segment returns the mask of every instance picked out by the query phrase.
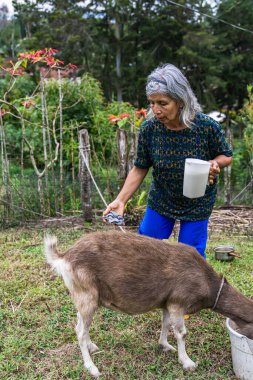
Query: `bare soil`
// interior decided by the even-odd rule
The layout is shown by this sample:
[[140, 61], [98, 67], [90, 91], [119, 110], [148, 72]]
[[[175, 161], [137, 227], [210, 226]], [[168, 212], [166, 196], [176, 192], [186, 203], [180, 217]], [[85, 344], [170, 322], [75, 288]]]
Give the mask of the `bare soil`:
[[[235, 207], [221, 207], [213, 210], [209, 224], [209, 236], [215, 233], [226, 235], [239, 235], [253, 237], [253, 207], [241, 206], [237, 206]], [[115, 226], [110, 226], [102, 222], [102, 210], [98, 210], [90, 223], [84, 221], [83, 217], [79, 216], [70, 216], [58, 218], [53, 218], [43, 219], [27, 224], [27, 228], [64, 228], [83, 229], [93, 231], [100, 229], [119, 228]], [[125, 215], [125, 224], [124, 229], [136, 230], [145, 211], [145, 208], [139, 208]], [[173, 233], [177, 234], [179, 225], [177, 222]]]

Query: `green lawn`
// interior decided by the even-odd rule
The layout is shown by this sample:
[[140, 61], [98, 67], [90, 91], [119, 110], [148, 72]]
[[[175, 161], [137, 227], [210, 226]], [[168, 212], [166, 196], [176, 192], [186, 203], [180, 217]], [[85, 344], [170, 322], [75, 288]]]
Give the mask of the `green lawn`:
[[[54, 230], [30, 229], [12, 229], [0, 232], [0, 380], [44, 379], [91, 379], [84, 369], [75, 333], [76, 313], [67, 291], [62, 282], [49, 268], [45, 263], [42, 251], [43, 236], [45, 232], [57, 234], [62, 251], [68, 247], [87, 230], [59, 229]], [[225, 326], [225, 318], [213, 312], [205, 310], [186, 321], [189, 332], [187, 338], [187, 350], [190, 357], [199, 364], [195, 373], [184, 373], [175, 353], [164, 353], [159, 351], [158, 342], [160, 327], [161, 312], [159, 311], [132, 317], [100, 308], [94, 319], [91, 330], [91, 337], [101, 350], [94, 355], [94, 362], [102, 373], [101, 379], [158, 380], [198, 380], [202, 379], [225, 380], [235, 380], [232, 369], [229, 338]], [[253, 240], [243, 237], [222, 237], [212, 234], [212, 238], [208, 245], [208, 261], [216, 270], [224, 274], [228, 281], [248, 297], [253, 297]], [[232, 262], [216, 262], [211, 248], [223, 243], [235, 246], [242, 259], [236, 259]], [[171, 332], [168, 340], [175, 345], [175, 340]]]

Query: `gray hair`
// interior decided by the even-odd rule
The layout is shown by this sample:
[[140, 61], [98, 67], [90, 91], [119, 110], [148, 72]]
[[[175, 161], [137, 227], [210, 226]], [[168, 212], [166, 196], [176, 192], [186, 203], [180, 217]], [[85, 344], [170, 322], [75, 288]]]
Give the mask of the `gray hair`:
[[173, 99], [180, 104], [180, 121], [185, 125], [190, 128], [192, 125], [192, 121], [197, 111], [201, 111], [201, 107], [187, 79], [183, 74], [178, 68], [171, 64], [166, 64], [159, 66], [147, 77], [146, 92], [147, 97], [154, 94], [163, 94], [167, 95]]

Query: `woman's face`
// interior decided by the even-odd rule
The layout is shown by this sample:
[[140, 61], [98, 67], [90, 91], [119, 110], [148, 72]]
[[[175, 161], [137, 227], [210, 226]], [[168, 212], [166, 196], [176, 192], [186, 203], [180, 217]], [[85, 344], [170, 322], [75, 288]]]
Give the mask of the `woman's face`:
[[151, 108], [154, 114], [157, 119], [161, 120], [162, 123], [166, 125], [172, 123], [179, 123], [179, 112], [180, 104], [171, 98], [167, 95], [161, 94], [154, 94], [150, 96], [149, 95], [148, 101], [149, 100]]

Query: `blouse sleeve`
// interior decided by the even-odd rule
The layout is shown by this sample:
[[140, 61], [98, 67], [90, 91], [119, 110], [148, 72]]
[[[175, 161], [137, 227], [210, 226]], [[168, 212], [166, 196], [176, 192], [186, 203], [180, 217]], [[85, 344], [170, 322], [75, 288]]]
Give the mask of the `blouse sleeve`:
[[226, 140], [224, 131], [223, 131], [221, 126], [218, 122], [214, 121], [212, 125], [212, 126], [209, 138], [209, 148], [211, 159], [213, 159], [219, 155], [224, 155], [230, 158], [233, 154], [231, 147]]
[[137, 156], [134, 165], [139, 168], [143, 169], [148, 168], [152, 166], [152, 162], [149, 151], [148, 146], [148, 129], [147, 122], [145, 122], [141, 125], [138, 139], [137, 152]]

